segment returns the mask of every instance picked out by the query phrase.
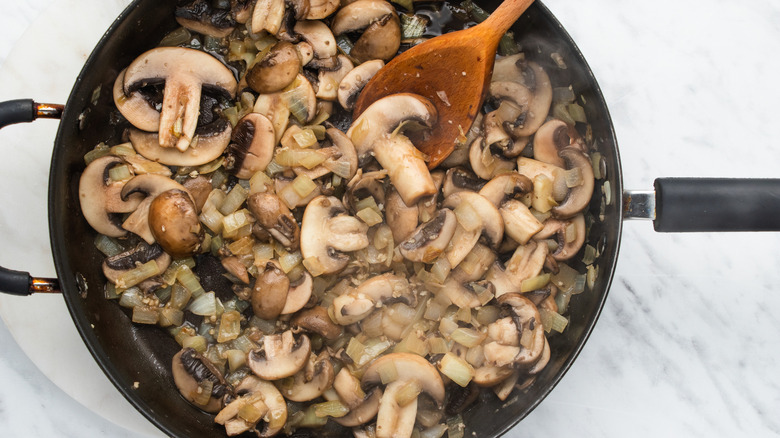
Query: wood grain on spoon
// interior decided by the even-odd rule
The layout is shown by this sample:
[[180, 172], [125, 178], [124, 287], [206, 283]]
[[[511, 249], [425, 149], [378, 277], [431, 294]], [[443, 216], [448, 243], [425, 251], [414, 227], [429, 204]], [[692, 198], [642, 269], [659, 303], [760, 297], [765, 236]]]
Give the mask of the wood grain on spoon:
[[438, 124], [426, 139], [414, 142], [416, 146], [429, 157], [428, 167], [433, 169], [454, 151], [457, 139], [467, 132], [480, 109], [491, 77], [496, 51], [500, 40], [512, 25], [533, 2], [533, 0], [505, 0], [485, 21], [471, 28], [441, 35], [413, 47], [394, 58], [371, 79], [358, 98], [353, 114], [354, 119], [373, 102], [387, 95], [403, 92], [409, 92], [419, 94], [431, 100], [438, 110]]

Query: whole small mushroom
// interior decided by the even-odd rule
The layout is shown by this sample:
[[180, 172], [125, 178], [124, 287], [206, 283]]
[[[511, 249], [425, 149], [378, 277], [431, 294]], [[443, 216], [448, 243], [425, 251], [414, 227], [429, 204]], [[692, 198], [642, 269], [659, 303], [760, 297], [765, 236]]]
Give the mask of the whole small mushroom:
[[273, 46], [270, 50], [263, 58], [258, 60], [248, 68], [245, 78], [249, 86], [255, 91], [262, 94], [273, 93], [282, 90], [293, 82], [301, 69], [302, 64], [297, 50], [290, 42], [284, 41], [280, 41]]
[[184, 190], [172, 189], [157, 195], [152, 201], [149, 208], [149, 225], [154, 238], [166, 252], [175, 258], [182, 258], [192, 256], [200, 250], [204, 234], [195, 205], [190, 195]]

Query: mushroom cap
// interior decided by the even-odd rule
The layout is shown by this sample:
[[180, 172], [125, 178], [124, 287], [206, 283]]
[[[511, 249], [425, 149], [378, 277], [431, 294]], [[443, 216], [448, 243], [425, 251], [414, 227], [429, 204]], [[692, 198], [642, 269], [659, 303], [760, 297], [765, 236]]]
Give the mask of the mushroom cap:
[[394, 13], [384, 16], [373, 22], [365, 29], [360, 37], [353, 45], [350, 54], [359, 62], [363, 63], [375, 59], [379, 59], [386, 62], [391, 60], [399, 51], [401, 40], [401, 34], [400, 21], [398, 15]]
[[362, 63], [350, 70], [342, 79], [338, 85], [337, 97], [339, 102], [344, 109], [352, 110], [359, 95], [362, 90], [368, 82], [386, 63], [380, 59], [374, 59]]
[[367, 236], [368, 226], [363, 222], [346, 214], [346, 210], [338, 198], [320, 195], [309, 202], [302, 217], [300, 250], [305, 260], [313, 256], [323, 268], [323, 273], [331, 273], [339, 271], [345, 267], [349, 261], [349, 256], [343, 253], [362, 249], [370, 245]]
[[553, 218], [549, 218], [544, 222], [542, 230], [533, 237], [536, 239], [546, 239], [554, 235], [559, 245], [552, 254], [553, 258], [558, 261], [564, 261], [570, 259], [577, 254], [584, 243], [586, 235], [586, 226], [583, 213], [580, 213], [566, 220], [561, 220]]
[[187, 149], [195, 134], [199, 113], [201, 89], [206, 88], [233, 98], [237, 90], [237, 82], [231, 71], [213, 56], [198, 50], [179, 47], [158, 47], [145, 52], [137, 58], [126, 68], [124, 78], [124, 95], [129, 95], [145, 84], [164, 82], [165, 86], [162, 109], [160, 117], [159, 136], [160, 145], [167, 147], [175, 146], [182, 151]]
[[295, 47], [290, 42], [284, 41], [280, 41], [274, 45], [271, 49], [262, 59], [258, 60], [249, 67], [245, 77], [247, 83], [255, 92], [263, 94], [272, 93], [282, 90], [294, 81], [299, 72], [302, 65], [298, 52]]
[[295, 33], [299, 35], [307, 42], [311, 45], [314, 52], [314, 58], [322, 60], [332, 58], [338, 56], [338, 47], [333, 33], [329, 27], [323, 21], [315, 20], [303, 20], [297, 22], [294, 27]]
[[121, 192], [121, 198], [126, 199], [138, 193], [145, 195], [145, 199], [140, 202], [134, 212], [128, 216], [122, 225], [125, 229], [143, 238], [146, 242], [150, 244], [155, 242], [155, 237], [150, 226], [149, 217], [149, 213], [153, 200], [160, 194], [169, 190], [179, 190], [186, 193], [188, 192], [183, 186], [167, 176], [155, 174], [142, 174], [132, 178], [126, 183]]
[[[172, 359], [172, 373], [175, 384], [184, 398], [206, 412], [215, 413], [221, 409], [223, 396], [232, 393], [232, 389], [220, 372], [210, 361], [191, 348], [186, 348], [179, 351]], [[199, 383], [204, 380], [210, 380], [213, 384], [211, 395], [206, 404], [202, 405], [194, 403], [198, 393]]]
[[300, 231], [297, 221], [292, 213], [279, 196], [266, 192], [259, 192], [251, 194], [247, 199], [247, 207], [256, 219], [258, 224], [268, 231], [272, 236], [288, 249], [297, 249], [299, 245]]
[[86, 168], [79, 179], [79, 200], [82, 213], [91, 227], [100, 233], [112, 237], [121, 237], [127, 234], [127, 230], [120, 227], [118, 222], [111, 217], [110, 213], [127, 213], [136, 209], [141, 201], [142, 196], [122, 197], [121, 192], [128, 181], [112, 181], [109, 175], [109, 170], [114, 167], [126, 163], [121, 158], [113, 156], [105, 156], [92, 161]]
[[420, 225], [409, 237], [399, 244], [399, 251], [407, 260], [426, 263], [431, 263], [442, 254], [449, 244], [456, 230], [457, 222], [455, 216], [450, 209], [443, 208], [429, 221]]
[[152, 200], [149, 210], [149, 226], [156, 240], [168, 254], [176, 258], [182, 258], [191, 256], [200, 250], [204, 234], [204, 230], [201, 226], [196, 206], [188, 192], [177, 189], [171, 189], [158, 195]]
[[281, 313], [284, 308], [288, 295], [290, 282], [289, 279], [275, 260], [271, 260], [266, 263], [262, 270], [257, 276], [251, 295], [251, 302], [253, 310], [256, 316], [268, 320], [277, 318]]
[[248, 353], [247, 364], [253, 373], [264, 380], [276, 380], [291, 376], [304, 367], [311, 351], [311, 344], [309, 338], [305, 335], [299, 335], [296, 341], [292, 331], [288, 330], [280, 334], [266, 335], [263, 339], [264, 348], [252, 350]]
[[240, 179], [250, 179], [257, 171], [263, 171], [272, 160], [275, 146], [275, 135], [272, 123], [262, 114], [250, 113], [239, 120], [232, 132], [230, 144], [227, 148], [226, 159], [226, 168]]
[[367, 368], [361, 380], [361, 385], [365, 388], [377, 385], [381, 383], [390, 383], [381, 381], [380, 372], [384, 367], [394, 366], [396, 371], [396, 377], [395, 381], [413, 381], [419, 384], [423, 392], [427, 393], [440, 406], [444, 403], [445, 389], [441, 376], [435, 366], [420, 356], [412, 353], [390, 353], [374, 360]]
[[302, 311], [291, 319], [290, 326], [295, 330], [304, 330], [318, 334], [324, 338], [331, 341], [336, 339], [342, 335], [343, 329], [332, 321], [326, 308], [322, 306], [316, 306]]
[[342, 325], [352, 324], [365, 318], [378, 306], [398, 302], [403, 302], [408, 305], [413, 306], [416, 302], [416, 297], [411, 288], [407, 279], [392, 273], [384, 273], [370, 278], [348, 293], [336, 297], [332, 303], [334, 321]]
[[310, 302], [313, 290], [313, 280], [311, 274], [305, 271], [304, 271], [298, 279], [290, 283], [290, 285], [284, 307], [281, 312], [282, 315], [292, 314], [302, 309]]
[[346, 33], [362, 30], [383, 16], [388, 15], [396, 14], [395, 8], [389, 3], [383, 0], [357, 0], [341, 8], [334, 17], [331, 24], [331, 29], [334, 35], [340, 35]]
[[159, 142], [159, 137], [157, 133], [147, 132], [132, 128], [128, 130], [129, 139], [137, 153], [150, 160], [172, 166], [197, 166], [208, 163], [221, 156], [230, 142], [232, 131], [230, 123], [223, 119], [219, 119], [215, 124], [216, 130], [197, 135], [191, 143], [188, 149], [182, 152], [174, 148], [160, 147]]
[[351, 139], [357, 150], [359, 158], [365, 156], [372, 148], [375, 142], [380, 138], [391, 134], [404, 122], [416, 122], [426, 127], [431, 127], [437, 122], [438, 114], [434, 105], [427, 99], [419, 95], [410, 93], [399, 93], [384, 97], [371, 104], [353, 123], [347, 132], [347, 136]]
[[472, 171], [479, 177], [485, 180], [489, 180], [496, 176], [506, 172], [511, 172], [515, 167], [515, 162], [512, 160], [508, 160], [500, 156], [493, 155], [490, 148], [486, 142], [484, 136], [479, 136], [470, 144], [469, 149], [468, 158]]

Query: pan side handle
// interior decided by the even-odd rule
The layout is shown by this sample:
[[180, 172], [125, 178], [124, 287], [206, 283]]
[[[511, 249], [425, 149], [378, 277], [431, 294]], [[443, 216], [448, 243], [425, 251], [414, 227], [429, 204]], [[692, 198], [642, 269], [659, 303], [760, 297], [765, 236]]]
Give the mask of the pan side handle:
[[697, 178], [660, 178], [655, 180], [655, 212], [654, 229], [660, 232], [719, 232], [742, 231], [780, 231], [780, 179]]
[[[52, 118], [59, 119], [64, 108], [62, 105], [37, 103], [30, 99], [20, 99], [0, 102], [0, 128], [13, 124], [31, 122], [39, 118]], [[37, 292], [52, 293], [60, 292], [58, 279], [32, 277], [28, 272], [14, 271], [0, 266], [0, 292], [16, 295], [30, 295]]]

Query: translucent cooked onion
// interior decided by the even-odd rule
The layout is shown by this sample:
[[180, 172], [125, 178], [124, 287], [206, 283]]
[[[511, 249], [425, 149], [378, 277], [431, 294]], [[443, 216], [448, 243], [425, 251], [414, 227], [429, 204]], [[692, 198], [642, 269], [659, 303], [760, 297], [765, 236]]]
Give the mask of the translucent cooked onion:
[[447, 352], [442, 358], [439, 363], [438, 368], [441, 373], [451, 379], [455, 383], [462, 387], [466, 387], [473, 378], [475, 374], [475, 370], [469, 363], [450, 352]]

